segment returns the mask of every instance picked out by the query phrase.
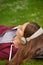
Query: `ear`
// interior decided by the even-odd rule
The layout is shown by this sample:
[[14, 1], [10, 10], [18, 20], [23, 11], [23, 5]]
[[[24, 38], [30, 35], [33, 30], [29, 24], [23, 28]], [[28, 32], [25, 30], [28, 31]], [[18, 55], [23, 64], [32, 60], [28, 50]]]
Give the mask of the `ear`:
[[20, 40], [22, 44], [26, 44], [26, 39], [23, 37], [21, 37], [21, 40]]

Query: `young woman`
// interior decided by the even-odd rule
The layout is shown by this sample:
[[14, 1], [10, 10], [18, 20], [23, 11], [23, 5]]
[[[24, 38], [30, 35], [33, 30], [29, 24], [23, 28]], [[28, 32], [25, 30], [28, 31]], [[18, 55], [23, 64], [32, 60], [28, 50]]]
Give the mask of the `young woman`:
[[42, 28], [39, 28], [41, 27], [37, 24], [33, 22], [28, 23], [30, 22], [23, 24], [24, 25], [20, 25], [16, 32], [16, 35], [13, 39], [14, 46], [18, 49], [16, 53], [11, 60], [11, 61], [6, 64], [7, 65], [20, 65], [22, 62], [27, 61], [35, 57], [39, 54], [39, 52], [43, 51], [39, 49], [42, 48], [43, 48], [43, 32]]

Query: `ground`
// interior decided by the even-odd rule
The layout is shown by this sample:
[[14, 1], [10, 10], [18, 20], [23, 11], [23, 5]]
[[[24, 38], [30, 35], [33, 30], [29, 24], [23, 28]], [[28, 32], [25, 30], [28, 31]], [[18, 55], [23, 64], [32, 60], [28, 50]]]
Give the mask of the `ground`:
[[[22, 24], [28, 21], [28, 22], [32, 22], [31, 21], [38, 23], [43, 29], [43, 0], [0, 0], [0, 25], [12, 26], [16, 26], [20, 24]], [[34, 60], [30, 62], [26, 62], [21, 65], [43, 65], [43, 64], [42, 60]], [[0, 60], [0, 65], [5, 65], [3, 64], [7, 61], [4, 60], [3, 61], [1, 60]]]

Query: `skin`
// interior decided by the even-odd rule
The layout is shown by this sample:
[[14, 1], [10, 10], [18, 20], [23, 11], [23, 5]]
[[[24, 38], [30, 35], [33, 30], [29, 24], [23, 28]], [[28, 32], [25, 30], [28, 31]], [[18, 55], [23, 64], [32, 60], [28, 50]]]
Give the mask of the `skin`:
[[16, 32], [16, 35], [13, 39], [14, 46], [17, 48], [18, 48], [23, 44], [20, 44], [20, 40], [22, 36], [23, 38], [24, 31], [27, 25], [28, 24], [30, 24], [28, 22], [24, 24], [19, 26]]

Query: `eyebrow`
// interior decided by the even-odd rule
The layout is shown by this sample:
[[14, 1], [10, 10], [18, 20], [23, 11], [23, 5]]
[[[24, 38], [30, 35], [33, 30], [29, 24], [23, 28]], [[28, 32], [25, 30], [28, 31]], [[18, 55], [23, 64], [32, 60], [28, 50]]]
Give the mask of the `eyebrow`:
[[17, 35], [13, 36], [13, 38], [17, 37], [15, 36]]

